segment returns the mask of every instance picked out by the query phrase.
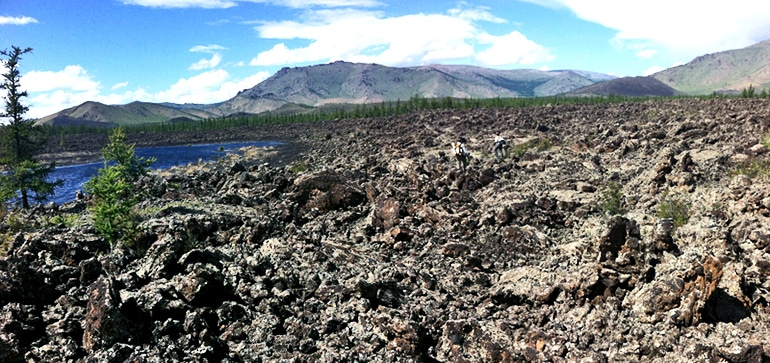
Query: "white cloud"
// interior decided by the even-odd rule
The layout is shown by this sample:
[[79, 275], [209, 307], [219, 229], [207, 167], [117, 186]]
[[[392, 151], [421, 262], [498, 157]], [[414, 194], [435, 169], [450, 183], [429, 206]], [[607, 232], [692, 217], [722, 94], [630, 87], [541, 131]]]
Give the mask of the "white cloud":
[[30, 118], [40, 118], [89, 101], [94, 101], [106, 104], [125, 104], [135, 101], [189, 103], [201, 103], [206, 104], [224, 101], [233, 97], [240, 91], [254, 86], [270, 76], [267, 72], [260, 72], [241, 79], [233, 79], [226, 70], [211, 70], [189, 78], [181, 79], [167, 89], [156, 93], [150, 93], [141, 88], [116, 93], [115, 91], [128, 87], [128, 82], [118, 83], [111, 87], [110, 93], [103, 94], [99, 82], [94, 81], [84, 68], [75, 65], [66, 67], [61, 71], [32, 71], [24, 75], [21, 79], [22, 88], [28, 91], [29, 96], [21, 102], [30, 107], [26, 116]]
[[123, 3], [129, 5], [135, 5], [148, 7], [165, 8], [205, 8], [209, 9], [222, 8], [229, 8], [237, 5], [235, 1], [219, 0], [123, 0]]
[[540, 45], [528, 39], [522, 34], [516, 31], [504, 36], [485, 36], [481, 39], [486, 43], [492, 43], [488, 49], [477, 53], [475, 57], [479, 65], [484, 66], [497, 66], [513, 64], [517, 64], [530, 65], [536, 63], [546, 62], [554, 59], [547, 49]]
[[94, 81], [90, 75], [88, 75], [85, 69], [78, 65], [70, 65], [59, 71], [30, 71], [21, 78], [21, 86], [29, 92], [45, 92], [64, 89], [80, 92], [95, 90], [99, 89], [99, 82]]
[[26, 16], [19, 17], [0, 16], [0, 25], [24, 25], [32, 23], [38, 23], [38, 21], [34, 18]]
[[222, 59], [222, 55], [218, 53], [213, 54], [211, 59], [202, 59], [190, 66], [188, 70], [193, 70], [195, 71], [214, 68], [218, 66]]
[[212, 90], [228, 80], [230, 76], [227, 71], [219, 69], [205, 72], [189, 78], [183, 78], [178, 81], [167, 90], [159, 93], [155, 96], [156, 100], [164, 100], [167, 102], [192, 103], [206, 103], [208, 98]]
[[653, 49], [643, 49], [645, 50], [641, 50], [636, 53], [636, 56], [640, 58], [644, 58], [645, 59], [650, 58], [657, 54], [657, 50]]
[[382, 5], [381, 2], [374, 0], [270, 0], [268, 1], [254, 1], [257, 2], [268, 2], [280, 6], [284, 6], [293, 8], [297, 8], [326, 7], [373, 7]]
[[226, 48], [219, 45], [212, 44], [210, 45], [198, 45], [193, 47], [188, 50], [191, 52], [200, 52], [213, 54], [219, 52], [217, 51], [225, 50]]
[[658, 72], [664, 70], [665, 68], [655, 65], [657, 66], [653, 66], [647, 69], [642, 73], [644, 76], [648, 76]]
[[123, 0], [123, 4], [160, 8], [206, 8], [210, 9], [221, 8], [228, 8], [236, 6], [238, 2], [269, 3], [279, 6], [294, 8], [329, 7], [371, 7], [383, 5], [381, 2], [374, 0]]
[[122, 88], [124, 88], [128, 86], [128, 81], [123, 82], [119, 83], [118, 83], [112, 86], [111, 89], [112, 90], [116, 90]]
[[192, 52], [208, 53], [213, 55], [211, 59], [202, 59], [192, 65], [187, 69], [196, 71], [214, 68], [218, 66], [221, 62], [223, 57], [218, 51], [227, 49], [223, 47], [218, 45], [200, 45], [192, 47], [189, 51]]
[[452, 16], [471, 21], [484, 21], [496, 23], [505, 23], [506, 20], [498, 17], [489, 12], [489, 7], [479, 7], [477, 8], [465, 9], [457, 8], [451, 9], [447, 12]]
[[672, 54], [687, 58], [714, 52], [745, 47], [770, 37], [770, 2], [749, 0], [721, 1], [680, 0], [676, 1], [664, 0], [626, 1], [604, 0], [520, 0], [552, 8], [568, 8], [582, 19], [617, 31], [612, 42], [622, 48], [637, 50], [640, 44], [663, 48]]
[[[490, 13], [486, 8], [452, 9], [445, 14], [414, 14], [387, 18], [381, 12], [354, 10], [324, 10], [305, 13], [305, 17], [298, 21], [264, 22], [255, 27], [261, 38], [281, 40], [270, 49], [262, 52], [252, 59], [250, 64], [256, 66], [270, 66], [294, 64], [328, 62], [342, 59], [353, 62], [368, 62], [394, 66], [423, 65], [423, 64], [479, 61], [485, 64], [528, 64], [553, 59], [546, 50], [517, 32], [497, 37], [488, 34], [479, 28], [475, 22], [482, 21], [499, 23], [505, 21]], [[308, 41], [308, 45], [293, 47], [288, 45], [298, 41]], [[486, 47], [481, 56], [474, 59], [474, 53]], [[504, 49], [512, 45], [517, 48]]]
[[267, 72], [262, 71], [240, 80], [225, 82], [221, 85], [216, 93], [215, 102], [226, 100], [235, 96], [240, 91], [251, 88], [268, 78], [271, 75]]

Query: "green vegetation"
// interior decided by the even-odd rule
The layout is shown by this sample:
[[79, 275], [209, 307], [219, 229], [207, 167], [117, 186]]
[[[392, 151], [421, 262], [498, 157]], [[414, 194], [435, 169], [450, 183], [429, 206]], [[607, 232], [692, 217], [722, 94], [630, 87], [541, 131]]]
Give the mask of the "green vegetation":
[[770, 161], [766, 158], [751, 158], [745, 162], [738, 164], [733, 171], [733, 175], [743, 175], [747, 176], [752, 179], [759, 178], [767, 178], [770, 174]]
[[63, 214], [56, 214], [46, 219], [46, 224], [56, 226], [62, 226], [68, 228], [75, 226], [79, 218], [78, 214], [71, 213]]
[[602, 211], [614, 215], [621, 215], [627, 212], [624, 201], [625, 197], [619, 184], [615, 182], [612, 182], [607, 185], [607, 188], [602, 195], [599, 205]]
[[[405, 101], [400, 100], [369, 104], [334, 104], [317, 107], [296, 107], [284, 110], [278, 110], [258, 115], [244, 115], [221, 118], [210, 118], [196, 121], [182, 122], [162, 122], [138, 124], [123, 126], [127, 133], [156, 133], [198, 131], [207, 131], [267, 125], [326, 121], [355, 118], [371, 118], [396, 116], [424, 110], [533, 107], [551, 105], [602, 104], [608, 103], [641, 102], [660, 98], [642, 97], [629, 97], [613, 95], [590, 97], [569, 97], [553, 96], [549, 97], [473, 99], [467, 98], [427, 98], [415, 95]], [[46, 126], [47, 135], [55, 136], [73, 134], [109, 133], [112, 128], [81, 125], [82, 126]]]
[[138, 215], [133, 209], [141, 197], [141, 192], [135, 188], [135, 182], [141, 177], [148, 174], [150, 165], [156, 160], [136, 157], [134, 153], [134, 145], [125, 144], [125, 131], [121, 128], [116, 128], [110, 136], [109, 143], [102, 151], [102, 156], [104, 160], [104, 167], [98, 170], [98, 174], [85, 184], [85, 191], [95, 198], [89, 209], [93, 214], [94, 225], [100, 235], [113, 245], [123, 239], [128, 247], [134, 247], [134, 237], [138, 223]]
[[534, 148], [540, 152], [550, 150], [553, 146], [552, 140], [545, 138], [540, 139], [533, 139], [521, 144], [514, 145], [511, 151], [511, 154], [518, 158], [522, 157], [529, 149]]
[[28, 208], [30, 197], [40, 203], [53, 194], [55, 188], [63, 183], [62, 179], [51, 182], [47, 181], [48, 174], [55, 168], [54, 164], [43, 165], [33, 157], [36, 151], [45, 141], [45, 135], [40, 127], [35, 126], [33, 122], [25, 119], [24, 115], [30, 108], [21, 103], [22, 98], [28, 96], [27, 92], [20, 89], [20, 73], [18, 69], [18, 64], [22, 55], [32, 52], [31, 48], [22, 49], [14, 46], [10, 51], [6, 50], [0, 51], [0, 55], [4, 57], [0, 62], [6, 73], [2, 74], [3, 80], [0, 84], [0, 90], [4, 90], [5, 110], [0, 114], [0, 118], [7, 118], [8, 122], [0, 127], [0, 163], [6, 173], [0, 174], [0, 200], [7, 201], [17, 199], [22, 208]]
[[304, 172], [308, 170], [308, 166], [306, 162], [303, 161], [299, 161], [292, 164], [290, 170], [293, 174], [298, 174]]
[[[753, 157], [743, 162], [737, 164], [735, 168], [732, 172], [733, 176], [738, 175], [744, 175], [750, 178], [767, 178], [770, 174], [770, 160], [766, 157], [759, 156], [757, 157]], [[770, 135], [763, 135], [760, 140], [760, 143], [768, 150], [770, 150]]]
[[667, 218], [672, 219], [675, 227], [681, 227], [687, 223], [690, 215], [691, 203], [687, 197], [683, 195], [675, 195], [667, 192], [663, 194], [663, 199], [660, 203], [656, 215], [661, 218]]
[[762, 89], [758, 96], [756, 93], [756, 91], [752, 84], [748, 86], [750, 87], [742, 89], [741, 96], [743, 98], [756, 98], [754, 97], [762, 98], [766, 98], [770, 97], [770, 96], [767, 89]]

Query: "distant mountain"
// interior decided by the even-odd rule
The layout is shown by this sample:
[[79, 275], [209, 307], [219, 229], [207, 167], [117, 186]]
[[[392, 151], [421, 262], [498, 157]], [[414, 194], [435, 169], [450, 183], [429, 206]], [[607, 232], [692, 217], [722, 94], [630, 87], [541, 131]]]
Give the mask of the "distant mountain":
[[447, 97], [468, 98], [521, 97], [548, 96], [572, 90], [588, 84], [605, 81], [614, 77], [596, 73], [576, 71], [542, 71], [529, 69], [501, 70], [459, 65], [437, 65], [413, 67], [390, 67], [374, 64], [352, 63], [339, 61], [328, 64], [282, 69], [253, 88], [241, 91], [235, 97], [207, 110], [224, 115], [236, 113], [260, 113], [275, 110], [286, 104], [293, 104], [317, 107], [329, 104], [346, 104], [378, 103], [385, 101], [407, 100], [416, 95], [427, 98], [442, 98]]
[[213, 117], [270, 113], [276, 114], [306, 112], [325, 105], [375, 103], [400, 100], [405, 101], [417, 95], [426, 98], [480, 98], [549, 96], [571, 91], [584, 86], [606, 81], [615, 77], [604, 74], [575, 70], [542, 71], [529, 69], [499, 70], [471, 66], [453, 65], [437, 65], [413, 67], [390, 67], [374, 64], [349, 63], [340, 61], [328, 64], [282, 69], [264, 81], [249, 89], [243, 90], [230, 100], [212, 105], [134, 102], [124, 105], [107, 105], [96, 102], [88, 102], [56, 113], [38, 120], [39, 124], [66, 125], [127, 125], [164, 122], [182, 122]]
[[545, 96], [562, 94], [591, 85], [598, 84], [596, 79], [592, 79], [573, 71], [569, 71], [561, 74], [538, 86], [534, 90], [536, 96]]
[[682, 93], [660, 81], [652, 77], [623, 77], [600, 83], [592, 84], [567, 93], [567, 95], [599, 95], [603, 96], [610, 95], [617, 95], [633, 97], [642, 97], [673, 96], [682, 95]]
[[770, 88], [770, 39], [745, 48], [720, 52], [701, 56], [686, 64], [661, 71], [651, 76], [682, 92], [692, 95], [718, 93], [738, 93], [752, 86], [758, 90]]
[[61, 126], [75, 126], [79, 125], [94, 126], [134, 125], [139, 124], [165, 122], [169, 120], [179, 121], [184, 119], [195, 120], [219, 116], [195, 107], [173, 107], [181, 105], [169, 104], [160, 104], [144, 102], [134, 102], [124, 105], [107, 105], [97, 102], [90, 101], [82, 104], [36, 120], [36, 124], [43, 124]]

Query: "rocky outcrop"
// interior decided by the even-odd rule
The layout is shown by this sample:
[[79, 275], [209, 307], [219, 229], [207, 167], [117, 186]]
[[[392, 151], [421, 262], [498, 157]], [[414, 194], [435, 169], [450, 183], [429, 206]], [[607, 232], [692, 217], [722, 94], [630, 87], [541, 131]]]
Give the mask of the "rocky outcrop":
[[[770, 131], [770, 107], [763, 101], [740, 99], [677, 99], [618, 104], [553, 106], [502, 109], [434, 110], [397, 117], [244, 129], [267, 139], [294, 139], [308, 148], [291, 162], [271, 163], [272, 159], [233, 159], [194, 168], [174, 168], [139, 182], [151, 196], [136, 208], [142, 220], [137, 232], [118, 246], [110, 246], [98, 237], [82, 204], [40, 207], [29, 215], [17, 213], [3, 221], [6, 252], [0, 263], [0, 360], [9, 362], [272, 361], [321, 362], [356, 361], [397, 362], [646, 361], [689, 361], [762, 362], [770, 359], [770, 220], [770, 186], [766, 177], [736, 173], [765, 160], [760, 138]], [[463, 137], [473, 157], [463, 174], [447, 151], [450, 142]], [[497, 131], [509, 140], [511, 157], [501, 162], [490, 155], [491, 139]], [[614, 185], [620, 190], [618, 215], [603, 207]]]

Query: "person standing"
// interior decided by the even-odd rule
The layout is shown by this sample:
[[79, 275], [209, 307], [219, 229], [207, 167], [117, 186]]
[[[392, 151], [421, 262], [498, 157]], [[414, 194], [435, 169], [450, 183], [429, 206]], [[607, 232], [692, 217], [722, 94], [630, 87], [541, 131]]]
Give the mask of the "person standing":
[[505, 156], [505, 154], [506, 142], [504, 138], [498, 134], [496, 134], [494, 140], [493, 149], [492, 149], [494, 156], [500, 159], [500, 160], [504, 160]]
[[452, 144], [452, 151], [458, 163], [458, 167], [464, 172], [468, 164], [468, 160], [469, 154], [464, 144], [464, 143], [458, 141]]

